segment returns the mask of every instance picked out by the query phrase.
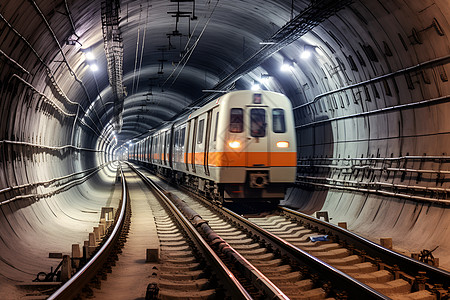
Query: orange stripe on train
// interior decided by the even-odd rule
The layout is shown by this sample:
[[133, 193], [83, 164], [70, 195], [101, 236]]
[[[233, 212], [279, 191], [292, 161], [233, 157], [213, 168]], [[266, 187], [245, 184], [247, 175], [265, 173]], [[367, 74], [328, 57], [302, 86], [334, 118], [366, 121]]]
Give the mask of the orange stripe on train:
[[[225, 167], [248, 166], [258, 165], [273, 166], [279, 166], [288, 167], [297, 165], [297, 156], [296, 152], [209, 152], [208, 165], [216, 167]], [[205, 152], [195, 152], [195, 164], [200, 165], [204, 164]], [[185, 153], [183, 163], [187, 162], [188, 164], [192, 164], [193, 158], [192, 153]], [[175, 162], [182, 162], [177, 160]]]

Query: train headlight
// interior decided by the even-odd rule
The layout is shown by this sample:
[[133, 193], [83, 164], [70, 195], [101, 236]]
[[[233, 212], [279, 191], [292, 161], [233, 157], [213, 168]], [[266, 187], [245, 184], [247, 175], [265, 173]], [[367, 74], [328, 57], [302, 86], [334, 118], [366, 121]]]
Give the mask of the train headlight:
[[288, 148], [289, 146], [289, 142], [285, 141], [280, 141], [276, 143], [277, 147], [280, 148]]
[[241, 145], [242, 144], [238, 141], [232, 141], [228, 143], [229, 146], [234, 149], [239, 148]]

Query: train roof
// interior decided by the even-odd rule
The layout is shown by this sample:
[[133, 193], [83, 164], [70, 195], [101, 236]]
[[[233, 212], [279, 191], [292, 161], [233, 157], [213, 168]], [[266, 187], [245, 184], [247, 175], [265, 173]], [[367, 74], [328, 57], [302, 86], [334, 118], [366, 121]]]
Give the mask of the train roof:
[[191, 112], [187, 118], [185, 117], [179, 120], [182, 121], [195, 117], [205, 111], [207, 111], [216, 106], [217, 106], [231, 98], [232, 96], [241, 95], [243, 96], [248, 95], [260, 94], [268, 96], [269, 95], [279, 95], [285, 97], [283, 94], [275, 92], [263, 90], [254, 91], [252, 90], [241, 90], [237, 91], [233, 91], [225, 94], [212, 100], [208, 103], [201, 107], [197, 108], [197, 110]]
[[240, 90], [236, 91], [232, 91], [225, 94], [219, 97], [215, 98], [206, 104], [200, 107], [191, 108], [193, 109], [189, 112], [172, 121], [170, 121], [154, 129], [153, 132], [149, 133], [148, 136], [152, 135], [156, 132], [167, 129], [174, 125], [175, 126], [181, 123], [183, 123], [187, 120], [197, 116], [202, 113], [211, 109], [216, 106], [217, 106], [226, 101], [232, 96], [241, 95], [251, 95], [255, 94], [270, 95], [280, 95], [286, 97], [282, 94], [277, 92], [268, 91], [264, 90], [255, 91], [251, 90]]

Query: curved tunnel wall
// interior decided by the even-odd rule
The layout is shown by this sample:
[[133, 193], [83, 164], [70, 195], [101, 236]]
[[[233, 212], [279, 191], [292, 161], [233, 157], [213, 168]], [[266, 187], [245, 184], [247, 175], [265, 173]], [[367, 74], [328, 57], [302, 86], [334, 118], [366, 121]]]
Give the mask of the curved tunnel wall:
[[[105, 165], [99, 171], [94, 169], [107, 161], [101, 149], [94, 148], [102, 130], [96, 126], [98, 115], [94, 114], [83, 117], [91, 101], [97, 94], [94, 81], [83, 60], [79, 48], [65, 44], [72, 31], [68, 16], [63, 14], [65, 10], [62, 1], [56, 8], [52, 2], [14, 1], [0, 1], [0, 12], [0, 211], [0, 293], [14, 299], [20, 298], [13, 285], [25, 281], [31, 281], [39, 271], [47, 272], [58, 264], [48, 257], [50, 252], [70, 253], [71, 243], [82, 243], [99, 220], [99, 210], [102, 206], [117, 205], [111, 194], [114, 189], [115, 170], [109, 165]], [[100, 13], [91, 2], [71, 5], [71, 13], [83, 19], [88, 16], [98, 19]], [[87, 24], [77, 32], [81, 35], [80, 42], [88, 43], [90, 36], [84, 33], [92, 27]], [[87, 173], [92, 182], [81, 179]], [[77, 185], [67, 185], [70, 180], [76, 180]]]
[[[294, 190], [285, 203], [309, 212], [328, 210], [333, 222], [348, 221], [350, 229], [375, 238], [388, 236], [393, 237], [397, 247], [407, 252], [440, 247], [438, 252], [444, 265], [448, 262], [449, 241], [447, 237], [449, 221], [447, 190], [449, 186], [449, 125], [448, 121], [450, 85], [448, 79], [450, 56], [449, 39], [448, 2], [385, 2], [361, 1], [326, 21], [304, 37], [303, 41], [317, 47], [313, 59], [306, 62], [297, 59], [299, 65], [296, 86], [286, 92], [294, 102], [294, 111], [297, 123], [299, 162], [299, 181], [304, 189]], [[281, 53], [289, 57], [301, 51], [302, 44], [295, 50], [288, 48]]]
[[[433, 248], [439, 243], [441, 253], [449, 253], [448, 208], [429, 200], [447, 200], [449, 148], [448, 98], [450, 89], [448, 81], [449, 67], [449, 1], [355, 1], [355, 2], [264, 62], [260, 67], [241, 78], [235, 85], [243, 89], [263, 71], [273, 76], [266, 88], [284, 93], [292, 100], [297, 128], [300, 188], [291, 191], [285, 203], [311, 213], [321, 209], [329, 211], [333, 222], [348, 221], [350, 229], [375, 237], [387, 234], [399, 239], [401, 249]], [[107, 88], [107, 77], [97, 77], [89, 71], [79, 45], [67, 45], [66, 40], [77, 39], [82, 45], [91, 45], [96, 52], [103, 52], [99, 4], [88, 1], [69, 1], [70, 12], [78, 37], [74, 36], [70, 20], [63, 2], [56, 4], [50, 1], [1, 1], [0, 14], [0, 156], [1, 245], [2, 260], [0, 269], [7, 278], [21, 280], [28, 278], [51, 262], [35, 262], [51, 250], [68, 248], [71, 243], [80, 242], [98, 218], [94, 212], [111, 201], [108, 196], [114, 181], [114, 172], [107, 168], [97, 174], [94, 181], [44, 199], [30, 197], [47, 189], [41, 185], [19, 186], [42, 182], [94, 168], [107, 162], [114, 147], [104, 129], [108, 121], [100, 104], [90, 105]], [[201, 63], [211, 74], [192, 71], [192, 77], [203, 81], [197, 88], [224, 76], [223, 69], [231, 65], [235, 67], [253, 51], [259, 47], [258, 42], [267, 38], [267, 29], [284, 25], [289, 14], [291, 1], [266, 2], [256, 14], [253, 7], [241, 7], [242, 15], [269, 15], [272, 22], [257, 22], [263, 31], [257, 36], [251, 32], [243, 47], [239, 42], [233, 42], [233, 49], [226, 49], [217, 64]], [[295, 60], [293, 72], [283, 74], [277, 69], [284, 58]], [[298, 57], [305, 45], [315, 46], [315, 52], [308, 61]], [[23, 255], [36, 247], [24, 263], [17, 263], [13, 250]], [[226, 44], [211, 40], [211, 49], [216, 50]], [[190, 86], [184, 85], [185, 95], [196, 98]], [[48, 240], [48, 245], [35, 245], [35, 239]], [[8, 201], [22, 195], [30, 196], [26, 200]], [[204, 56], [210, 55], [207, 48], [198, 48]], [[306, 4], [300, 1], [295, 8], [300, 11]], [[133, 124], [125, 128], [131, 132], [137, 127]], [[225, 53], [238, 53], [227, 60]], [[100, 56], [98, 63], [105, 65], [105, 59]], [[104, 94], [103, 104], [111, 100]], [[133, 117], [127, 115], [128, 121], [137, 122]], [[450, 263], [441, 257], [441, 263]], [[222, 26], [214, 26], [217, 32]], [[177, 90], [171, 97], [181, 93]]]

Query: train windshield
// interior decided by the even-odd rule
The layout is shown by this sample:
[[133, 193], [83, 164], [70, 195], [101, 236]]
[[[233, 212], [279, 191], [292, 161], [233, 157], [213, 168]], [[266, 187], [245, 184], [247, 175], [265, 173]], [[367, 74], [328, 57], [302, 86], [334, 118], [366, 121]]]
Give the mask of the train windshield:
[[276, 133], [284, 133], [286, 132], [285, 119], [284, 109], [280, 109], [276, 108], [278, 109], [273, 109], [272, 114], [273, 126], [273, 132]]
[[239, 108], [233, 108], [231, 109], [230, 118], [230, 124], [229, 131], [233, 133], [239, 133], [243, 132], [243, 109]]
[[251, 109], [250, 114], [251, 124], [250, 126], [251, 136], [256, 137], [264, 137], [266, 134], [266, 118], [265, 109], [256, 108], [255, 109]]

